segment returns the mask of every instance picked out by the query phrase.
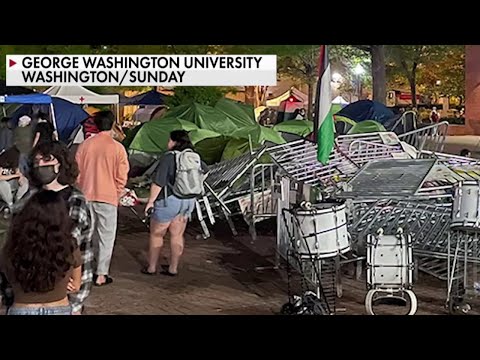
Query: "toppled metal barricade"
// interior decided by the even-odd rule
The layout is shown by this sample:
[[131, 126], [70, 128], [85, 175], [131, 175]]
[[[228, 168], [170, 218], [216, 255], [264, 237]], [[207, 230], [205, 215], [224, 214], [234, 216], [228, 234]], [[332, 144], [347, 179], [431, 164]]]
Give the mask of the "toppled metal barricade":
[[445, 139], [447, 135], [448, 131], [448, 122], [444, 121], [437, 124], [434, 124], [399, 135], [398, 138], [399, 140], [407, 143], [413, 147], [420, 152], [424, 151], [441, 152], [443, 151]]
[[230, 217], [235, 213], [233, 205], [251, 192], [249, 178], [246, 174], [255, 165], [265, 152], [265, 146], [252, 154], [248, 153], [234, 159], [222, 162], [210, 167], [208, 176], [205, 182], [206, 194], [196, 204], [197, 216], [202, 226], [204, 238], [208, 238], [210, 235], [205, 219], [207, 216], [211, 225], [215, 224], [215, 217], [222, 216], [226, 219], [234, 235], [238, 234]]
[[[337, 190], [340, 183], [347, 181], [357, 173], [364, 165], [373, 160], [386, 159], [409, 159], [416, 155], [410, 146], [417, 146], [418, 151], [429, 149], [437, 151], [442, 148], [448, 123], [440, 123], [397, 136], [393, 133], [373, 133], [339, 136], [335, 141], [335, 145], [327, 165], [323, 165], [317, 161], [317, 144], [302, 139], [284, 144], [261, 149], [251, 154], [246, 154], [236, 159], [222, 162], [211, 167], [210, 174], [206, 181], [208, 193], [197, 205], [197, 213], [204, 232], [204, 237], [208, 237], [209, 233], [205, 218], [209, 219], [210, 224], [214, 224], [216, 216], [226, 217], [234, 235], [236, 231], [231, 220], [232, 213], [242, 212], [249, 225], [252, 238], [256, 238], [255, 223], [264, 219], [277, 216], [276, 208], [278, 199], [274, 192], [280, 182], [279, 171], [299, 184], [321, 188], [327, 195]], [[259, 162], [260, 157], [266, 153], [270, 156], [274, 163]]]
[[[197, 215], [202, 225], [204, 237], [210, 236], [206, 221], [207, 217], [212, 226], [215, 222], [215, 218], [220, 216], [226, 218], [234, 235], [236, 231], [231, 218], [232, 214], [242, 213], [249, 226], [252, 239], [256, 238], [255, 224], [261, 220], [277, 216], [278, 188], [280, 181], [280, 174], [290, 177], [300, 184], [313, 187], [318, 186], [328, 192], [337, 188], [337, 184], [348, 179], [359, 171], [362, 165], [370, 160], [400, 157], [405, 156], [405, 152], [396, 140], [396, 145], [388, 145], [384, 143], [395, 143], [389, 134], [374, 133], [370, 134], [347, 135], [338, 137], [328, 165], [324, 166], [317, 161], [317, 148], [316, 144], [306, 140], [298, 140], [284, 144], [270, 147], [264, 147], [251, 154], [246, 154], [238, 158], [216, 164], [211, 167], [206, 182], [207, 195], [197, 203]], [[269, 155], [270, 162], [259, 161], [265, 155]]]
[[350, 226], [350, 230], [352, 237], [355, 241], [356, 252], [362, 252], [363, 244], [367, 235], [376, 233], [379, 229], [383, 229], [387, 233], [391, 233], [400, 227], [411, 235], [414, 248], [425, 251], [438, 252], [447, 251], [446, 236], [449, 230], [451, 213], [449, 208], [416, 201], [385, 199], [370, 204], [362, 203], [357, 203], [353, 212], [353, 221]]

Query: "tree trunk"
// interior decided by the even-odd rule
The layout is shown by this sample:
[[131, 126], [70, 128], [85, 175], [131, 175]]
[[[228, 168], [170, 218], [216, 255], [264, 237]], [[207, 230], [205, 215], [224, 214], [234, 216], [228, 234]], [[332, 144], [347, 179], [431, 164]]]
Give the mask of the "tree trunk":
[[412, 107], [415, 108], [417, 107], [416, 88], [416, 71], [417, 65], [418, 64], [414, 63], [412, 69], [411, 74], [409, 77], [409, 81], [411, 90], [412, 100]]
[[264, 106], [266, 103], [266, 98], [268, 86], [245, 86], [245, 103], [251, 105], [255, 108], [259, 106]]
[[255, 86], [245, 86], [245, 102], [246, 104], [255, 105]]
[[309, 120], [313, 120], [312, 114], [313, 102], [313, 88], [314, 84], [310, 83], [308, 83], [308, 98], [307, 119]]
[[414, 108], [416, 108], [417, 104], [416, 93], [416, 71], [418, 64], [414, 61], [411, 71], [409, 68], [405, 60], [401, 61], [401, 65], [409, 82], [411, 92], [412, 106]]
[[386, 102], [386, 76], [385, 53], [385, 45], [371, 45], [372, 76], [373, 100], [385, 104]]
[[256, 96], [256, 100], [255, 107], [261, 106], [265, 106], [266, 104], [266, 98], [268, 86], [259, 86], [255, 87]]

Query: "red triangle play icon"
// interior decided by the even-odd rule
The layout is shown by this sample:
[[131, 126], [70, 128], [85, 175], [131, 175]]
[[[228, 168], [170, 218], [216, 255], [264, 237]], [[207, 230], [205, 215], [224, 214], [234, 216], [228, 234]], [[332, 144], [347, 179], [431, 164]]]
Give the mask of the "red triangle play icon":
[[9, 67], [11, 67], [15, 65], [16, 63], [16, 62], [10, 59], [9, 60]]

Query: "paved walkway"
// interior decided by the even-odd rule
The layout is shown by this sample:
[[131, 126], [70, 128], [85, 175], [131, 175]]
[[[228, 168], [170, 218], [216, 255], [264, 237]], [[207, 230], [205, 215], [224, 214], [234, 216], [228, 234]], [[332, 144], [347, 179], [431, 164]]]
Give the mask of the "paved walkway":
[[[256, 272], [255, 267], [269, 267], [273, 264], [274, 226], [260, 223], [260, 236], [255, 245], [251, 243], [249, 236], [245, 235], [233, 238], [226, 227], [219, 227], [214, 230], [218, 237], [205, 240], [194, 239], [199, 232], [194, 223], [189, 226], [185, 251], [179, 276], [174, 278], [160, 275], [150, 276], [142, 274], [139, 271], [144, 263], [148, 241], [148, 233], [142, 223], [127, 210], [123, 208], [120, 212], [118, 233], [111, 270], [114, 280], [113, 284], [103, 287], [94, 287], [86, 305], [86, 315], [154, 315], [179, 314], [198, 315], [210, 314], [231, 315], [265, 315], [278, 313], [282, 305], [288, 301], [286, 273], [283, 269], [279, 270], [268, 269]], [[418, 301], [418, 315], [448, 314], [444, 306], [446, 295], [446, 283], [422, 274], [414, 288]], [[347, 274], [342, 277], [343, 289], [343, 297], [337, 300], [338, 315], [350, 315], [365, 314], [364, 303], [366, 292], [364, 280], [358, 281]], [[402, 307], [383, 306], [377, 309], [383, 314], [403, 314], [406, 309]], [[473, 309], [471, 314], [480, 314], [480, 302], [475, 299], [471, 302]], [[246, 233], [247, 227], [239, 223], [238, 230], [242, 233]], [[169, 256], [167, 244], [165, 255]], [[162, 263], [168, 263], [166, 257]]]
[[[188, 232], [184, 258], [179, 277], [173, 278], [160, 275], [152, 276], [144, 275], [139, 272], [144, 260], [148, 238], [148, 234], [142, 223], [125, 209], [121, 209], [120, 226], [112, 264], [112, 275], [116, 281], [107, 287], [95, 287], [87, 302], [86, 314], [246, 314], [250, 315], [275, 314], [287, 300], [286, 272], [273, 270], [255, 271], [255, 267], [271, 265], [274, 240], [272, 236], [260, 237], [256, 244], [251, 244], [248, 236], [240, 236], [234, 240], [224, 228], [217, 229], [217, 238], [206, 240], [195, 240], [196, 230], [195, 226], [191, 225]], [[422, 276], [415, 288], [419, 301], [418, 314], [447, 314], [444, 307], [445, 295], [445, 283]], [[338, 302], [339, 314], [364, 314], [365, 281], [355, 281], [347, 276], [343, 280], [343, 296]], [[406, 308], [383, 307], [382, 313], [402, 313]], [[263, 229], [261, 232], [273, 234], [273, 229]], [[474, 305], [474, 310], [480, 308]]]
[[462, 136], [447, 136], [445, 139], [444, 151], [449, 153], [459, 155], [462, 149], [468, 149], [472, 152], [472, 156], [477, 158], [480, 157], [480, 136], [470, 135], [466, 135]]
[[[148, 240], [148, 234], [140, 221], [122, 209], [120, 219], [120, 225], [111, 271], [115, 283], [104, 287], [94, 287], [88, 301], [86, 310], [88, 314], [272, 314], [280, 309], [281, 305], [287, 300], [285, 290], [270, 282], [276, 274], [257, 274], [235, 264], [244, 263], [246, 255], [255, 264], [255, 254], [246, 252], [233, 245], [214, 239], [206, 240], [195, 240], [195, 233], [188, 232], [185, 251], [179, 276], [174, 278], [160, 275], [152, 276], [141, 274], [139, 270], [144, 262]], [[262, 257], [257, 255], [257, 260], [265, 262]]]

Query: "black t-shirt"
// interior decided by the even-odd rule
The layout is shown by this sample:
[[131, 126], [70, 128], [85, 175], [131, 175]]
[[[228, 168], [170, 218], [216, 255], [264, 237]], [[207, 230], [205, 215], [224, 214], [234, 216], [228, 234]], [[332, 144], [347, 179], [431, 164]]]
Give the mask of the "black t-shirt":
[[58, 194], [60, 194], [65, 202], [65, 203], [67, 206], [68, 209], [69, 205], [69, 201], [71, 196], [73, 192], [73, 190], [71, 186], [67, 186], [67, 187], [59, 191]]
[[39, 144], [45, 142], [52, 142], [53, 140], [53, 134], [55, 129], [54, 129], [53, 125], [47, 122], [42, 122], [37, 124], [35, 128], [34, 133], [39, 133], [39, 138], [37, 144]]
[[[154, 183], [162, 188], [157, 200], [160, 199], [165, 198], [165, 188], [168, 187], [172, 188], [174, 186], [175, 180], [176, 167], [175, 154], [171, 152], [167, 152], [160, 158], [159, 163], [155, 171], [152, 182]], [[208, 170], [208, 167], [202, 160], [202, 169], [205, 174]], [[171, 191], [167, 190], [167, 195], [171, 195]]]

